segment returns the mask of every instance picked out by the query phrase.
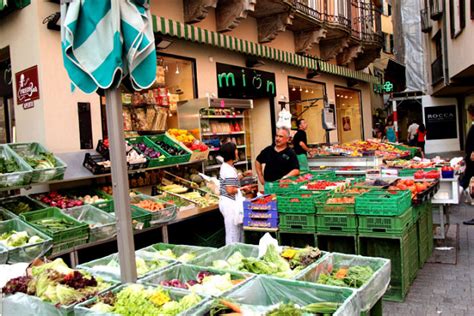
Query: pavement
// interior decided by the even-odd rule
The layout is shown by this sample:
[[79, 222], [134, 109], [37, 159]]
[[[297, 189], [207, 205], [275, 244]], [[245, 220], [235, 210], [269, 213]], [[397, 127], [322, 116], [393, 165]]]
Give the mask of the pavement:
[[426, 263], [422, 269], [418, 271], [417, 277], [411, 287], [404, 303], [383, 302], [383, 315], [406, 316], [413, 315], [420, 316], [425, 315], [434, 316], [444, 315], [463, 316], [474, 315], [474, 226], [468, 226], [461, 224], [465, 220], [474, 218], [474, 207], [461, 202], [459, 206], [450, 207], [450, 219], [451, 223], [459, 223], [460, 232], [459, 237], [460, 248], [458, 252], [457, 265], [448, 264], [430, 263]]

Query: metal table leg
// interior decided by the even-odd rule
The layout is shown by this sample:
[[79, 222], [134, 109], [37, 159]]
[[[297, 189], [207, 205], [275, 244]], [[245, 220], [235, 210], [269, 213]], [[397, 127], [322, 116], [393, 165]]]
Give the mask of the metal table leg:
[[[447, 208], [447, 206], [445, 205], [440, 204], [439, 206], [438, 204], [439, 216], [439, 223], [440, 227], [439, 228], [439, 234], [434, 235], [434, 239], [445, 239], [446, 237], [446, 235], [445, 224], [449, 224], [449, 216]], [[446, 223], [445, 220], [445, 214], [446, 216]], [[445, 209], [446, 207], [446, 211]]]
[[168, 226], [167, 225], [163, 225], [162, 228], [162, 238], [164, 243], [169, 243], [168, 228]]
[[79, 261], [78, 256], [78, 252], [76, 250], [72, 250], [70, 253], [70, 260], [71, 268], [75, 268], [78, 265]]

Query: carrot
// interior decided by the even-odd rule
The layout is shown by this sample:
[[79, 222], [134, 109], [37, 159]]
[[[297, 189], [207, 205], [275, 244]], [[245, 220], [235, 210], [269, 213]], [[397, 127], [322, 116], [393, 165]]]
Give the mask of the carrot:
[[237, 313], [241, 313], [241, 311], [240, 307], [236, 304], [232, 302], [225, 300], [221, 299], [220, 302], [220, 303], [228, 308], [229, 308], [233, 311]]
[[335, 276], [337, 279], [341, 279], [345, 278], [348, 272], [348, 269], [346, 268], [340, 268], [335, 275]]

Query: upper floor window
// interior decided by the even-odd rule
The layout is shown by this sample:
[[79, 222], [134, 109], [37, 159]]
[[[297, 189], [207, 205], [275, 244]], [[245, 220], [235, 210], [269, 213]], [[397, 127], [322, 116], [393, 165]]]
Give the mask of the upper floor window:
[[465, 13], [466, 9], [465, 4], [465, 0], [450, 0], [449, 6], [451, 35], [451, 38], [455, 38], [461, 33], [465, 26], [466, 22], [466, 15]]
[[391, 54], [393, 53], [393, 45], [394, 47], [393, 38], [393, 34], [383, 33], [383, 52]]
[[383, 15], [387, 16], [391, 16], [392, 14], [392, 8], [391, 4], [390, 4], [387, 2], [385, 2], [383, 6]]

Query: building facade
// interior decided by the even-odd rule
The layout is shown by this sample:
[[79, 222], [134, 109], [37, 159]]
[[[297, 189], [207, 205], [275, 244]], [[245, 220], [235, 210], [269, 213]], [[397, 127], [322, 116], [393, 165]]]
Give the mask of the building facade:
[[[378, 78], [370, 74], [367, 67], [379, 56], [382, 45], [380, 10], [374, 2], [360, 0], [356, 1], [248, 0], [231, 1], [221, 0], [152, 0], [150, 4], [153, 17], [158, 57], [171, 101], [182, 101], [194, 98], [227, 96], [222, 89], [222, 70], [231, 67], [241, 72], [269, 73], [275, 80], [267, 92], [247, 96], [255, 102], [252, 116], [253, 152], [257, 153], [272, 142], [272, 132], [280, 110], [285, 106], [297, 117], [306, 119], [310, 126], [307, 136], [312, 144], [326, 141], [321, 119], [324, 97], [335, 110], [338, 128], [328, 135], [331, 142], [348, 141], [372, 137], [371, 94], [374, 84], [380, 83]], [[55, 152], [73, 151], [87, 147], [88, 142], [81, 141], [83, 120], [89, 120], [92, 145], [104, 136], [103, 100], [97, 94], [87, 95], [72, 88], [63, 67], [59, 32], [49, 29], [42, 22], [59, 10], [59, 4], [40, 0], [9, 14], [0, 20], [0, 49], [12, 75], [11, 86], [11, 97], [4, 97], [14, 110], [15, 141], [39, 141]], [[19, 81], [24, 71], [37, 65], [39, 98], [29, 102], [18, 101]], [[178, 127], [178, 121], [171, 112], [166, 127]], [[260, 89], [261, 81], [254, 81], [255, 89]], [[296, 100], [319, 99], [311, 103]], [[256, 74], [251, 80], [261, 80]]]
[[[426, 81], [428, 94], [435, 98], [450, 99], [449, 104], [457, 103], [456, 112], [458, 113], [457, 120], [460, 145], [462, 148], [465, 136], [471, 124], [470, 118], [466, 111], [467, 106], [474, 102], [474, 57], [471, 51], [474, 35], [474, 5], [472, 1], [458, 0], [445, 1], [441, 0], [426, 0], [422, 2], [421, 19], [421, 26], [425, 36], [425, 44], [427, 76]], [[446, 108], [446, 111], [440, 111], [439, 115], [449, 116], [453, 114], [455, 110]]]

